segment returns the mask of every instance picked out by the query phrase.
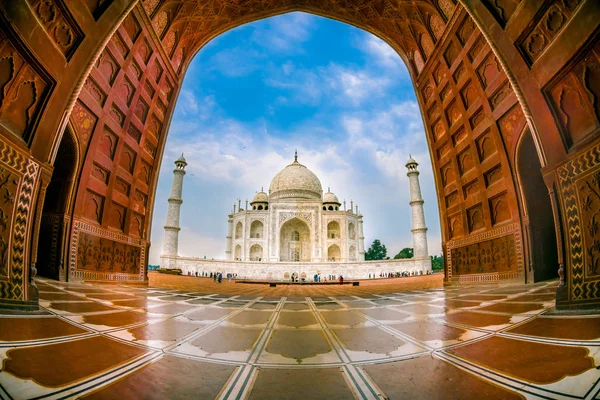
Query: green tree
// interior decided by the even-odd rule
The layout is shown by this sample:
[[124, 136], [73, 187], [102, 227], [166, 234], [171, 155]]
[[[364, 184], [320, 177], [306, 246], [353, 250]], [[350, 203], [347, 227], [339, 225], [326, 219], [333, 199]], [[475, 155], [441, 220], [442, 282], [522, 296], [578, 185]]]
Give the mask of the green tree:
[[386, 258], [387, 254], [387, 250], [385, 245], [381, 244], [380, 240], [375, 239], [372, 244], [370, 248], [366, 251], [365, 256], [365, 260], [382, 260]]
[[414, 252], [413, 248], [403, 248], [399, 253], [394, 256], [394, 259], [402, 259], [413, 258], [414, 256]]
[[431, 256], [431, 260], [432, 268], [433, 271], [443, 271], [444, 269], [444, 260], [443, 255], [437, 256]]

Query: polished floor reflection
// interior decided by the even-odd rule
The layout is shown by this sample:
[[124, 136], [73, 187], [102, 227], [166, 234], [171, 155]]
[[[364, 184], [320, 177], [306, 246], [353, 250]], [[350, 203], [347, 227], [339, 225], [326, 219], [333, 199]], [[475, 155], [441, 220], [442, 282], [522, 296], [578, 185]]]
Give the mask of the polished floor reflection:
[[268, 287], [252, 286], [252, 293], [235, 292], [236, 284], [229, 284], [227, 294], [192, 291], [183, 284], [181, 289], [171, 288], [68, 284], [39, 279], [41, 303], [45, 312], [40, 315], [0, 315], [0, 354], [3, 361], [0, 376], [0, 398], [181, 399], [185, 398], [322, 399], [459, 399], [565, 398], [600, 399], [600, 315], [564, 316], [551, 312], [555, 282], [528, 285], [431, 288], [383, 293], [379, 290], [362, 289], [360, 296], [336, 287], [329, 296], [325, 287], [313, 296], [272, 296]]

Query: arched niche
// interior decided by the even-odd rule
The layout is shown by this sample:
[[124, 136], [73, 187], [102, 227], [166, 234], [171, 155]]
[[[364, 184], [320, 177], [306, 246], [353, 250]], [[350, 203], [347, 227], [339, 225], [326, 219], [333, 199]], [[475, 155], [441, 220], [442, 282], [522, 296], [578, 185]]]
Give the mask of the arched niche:
[[297, 218], [292, 218], [284, 223], [280, 229], [280, 261], [292, 261], [297, 262], [302, 261], [306, 262], [311, 260], [312, 247], [311, 244], [311, 234], [310, 229], [306, 222]]

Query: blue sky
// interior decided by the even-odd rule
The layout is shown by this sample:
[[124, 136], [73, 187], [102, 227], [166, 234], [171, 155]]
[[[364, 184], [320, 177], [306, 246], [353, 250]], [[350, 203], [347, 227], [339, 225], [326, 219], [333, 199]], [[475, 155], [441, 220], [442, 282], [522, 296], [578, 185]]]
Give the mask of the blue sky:
[[325, 191], [329, 187], [341, 200], [354, 200], [364, 216], [365, 247], [380, 238], [391, 257], [404, 247], [412, 247], [410, 211], [405, 163], [410, 153], [420, 164], [420, 177], [425, 206], [430, 254], [441, 253], [440, 226], [431, 164], [421, 116], [410, 77], [402, 60], [386, 43], [366, 32], [342, 23], [308, 14], [295, 12], [259, 21], [236, 28], [214, 39], [198, 52], [187, 71], [171, 123], [159, 178], [151, 235], [150, 264], [158, 264], [163, 244], [167, 205], [172, 178], [173, 162], [183, 151], [189, 164], [184, 183], [179, 255], [224, 258], [227, 215], [238, 198], [250, 200], [262, 186], [267, 190], [273, 176], [293, 160], [294, 149], [298, 149], [299, 161], [316, 173]]

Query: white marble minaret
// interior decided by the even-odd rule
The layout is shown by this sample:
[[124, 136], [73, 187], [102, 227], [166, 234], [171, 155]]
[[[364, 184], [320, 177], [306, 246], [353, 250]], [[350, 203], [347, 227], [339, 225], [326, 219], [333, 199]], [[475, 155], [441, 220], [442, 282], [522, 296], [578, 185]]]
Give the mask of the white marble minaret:
[[[179, 225], [181, 204], [183, 203], [182, 196], [183, 179], [185, 174], [185, 167], [188, 165], [183, 155], [175, 161], [174, 175], [170, 197], [168, 199], [168, 209], [166, 223], [164, 227], [165, 233], [163, 255], [174, 256], [178, 256], [178, 237], [180, 229], [181, 229]], [[170, 266], [163, 266], [168, 268]]]
[[422, 198], [418, 175], [419, 177], [418, 164], [410, 155], [406, 165], [408, 170], [407, 175], [409, 179], [410, 201], [412, 212], [412, 226], [414, 257], [417, 258], [422, 258], [429, 257], [427, 239], [427, 228], [425, 222], [424, 210], [423, 206], [424, 202]]

